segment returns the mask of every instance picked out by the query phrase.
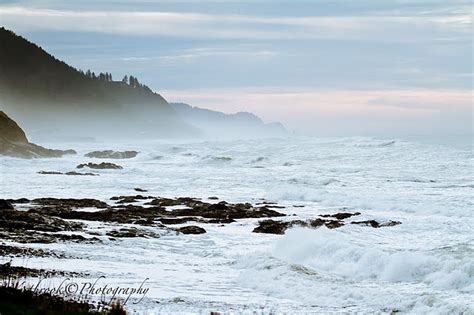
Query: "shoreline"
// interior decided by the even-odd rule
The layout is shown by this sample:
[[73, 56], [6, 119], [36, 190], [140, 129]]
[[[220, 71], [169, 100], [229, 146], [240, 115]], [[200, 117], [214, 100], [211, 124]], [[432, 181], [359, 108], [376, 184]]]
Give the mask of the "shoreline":
[[[80, 262], [88, 259], [87, 255], [76, 255], [68, 252], [68, 244], [75, 244], [89, 248], [104, 249], [113, 244], [119, 248], [122, 241], [135, 239], [150, 240], [158, 240], [163, 237], [197, 237], [201, 234], [206, 234], [208, 225], [218, 229], [232, 224], [237, 229], [241, 222], [250, 222], [255, 227], [248, 231], [249, 235], [272, 235], [285, 234], [286, 230], [296, 227], [315, 229], [322, 227], [333, 229], [339, 228], [347, 224], [356, 224], [370, 228], [398, 225], [399, 221], [391, 221], [380, 223], [374, 220], [357, 220], [361, 212], [348, 212], [343, 207], [341, 212], [320, 214], [310, 218], [301, 218], [289, 212], [305, 206], [296, 204], [290, 209], [275, 202], [260, 200], [253, 203], [229, 203], [214, 196], [203, 199], [190, 197], [164, 198], [153, 196], [131, 195], [129, 196], [113, 196], [109, 200], [62, 198], [38, 198], [30, 200], [26, 198], [0, 200], [0, 251], [6, 259], [10, 258], [10, 262], [4, 262], [0, 267], [8, 265], [9, 269], [3, 268], [3, 277], [23, 277], [29, 281], [42, 277], [49, 278], [50, 284], [62, 278], [88, 279], [101, 276], [101, 270], [89, 270], [89, 272], [71, 272], [60, 269], [40, 269], [27, 267], [28, 262], [35, 261], [53, 260], [58, 262], [72, 260]], [[145, 190], [137, 188], [138, 192], [145, 193]], [[133, 254], [129, 253], [130, 258], [133, 259]]]

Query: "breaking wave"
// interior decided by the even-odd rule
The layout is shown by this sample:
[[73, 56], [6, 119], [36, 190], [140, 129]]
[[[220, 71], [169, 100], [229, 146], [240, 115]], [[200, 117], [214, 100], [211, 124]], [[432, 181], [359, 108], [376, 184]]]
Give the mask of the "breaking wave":
[[381, 246], [363, 246], [356, 243], [347, 235], [342, 232], [322, 228], [317, 230], [305, 229], [292, 229], [275, 245], [274, 256], [288, 263], [300, 265], [319, 273], [358, 280], [371, 279], [392, 282], [424, 282], [430, 284], [439, 289], [464, 289], [474, 294], [474, 255], [472, 250], [463, 249], [457, 258], [438, 256], [432, 252], [410, 251], [405, 250], [399, 251], [385, 249]]

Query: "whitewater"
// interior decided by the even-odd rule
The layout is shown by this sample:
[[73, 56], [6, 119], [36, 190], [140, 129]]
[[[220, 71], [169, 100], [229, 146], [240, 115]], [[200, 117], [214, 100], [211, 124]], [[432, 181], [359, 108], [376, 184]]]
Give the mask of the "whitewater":
[[[286, 207], [279, 210], [290, 216], [283, 219], [308, 218], [342, 211], [361, 212], [360, 220], [399, 221], [403, 224], [391, 227], [375, 228], [348, 224], [335, 230], [298, 228], [288, 230], [284, 236], [251, 233], [259, 219], [247, 219], [224, 225], [195, 223], [206, 229], [207, 233], [200, 235], [163, 235], [159, 238], [130, 238], [96, 244], [68, 243], [20, 245], [65, 252], [77, 258], [32, 257], [28, 259], [13, 258], [12, 264], [36, 268], [47, 268], [86, 273], [93, 277], [103, 274], [109, 283], [135, 286], [145, 279], [150, 291], [141, 303], [125, 305], [131, 312], [205, 314], [211, 312], [261, 314], [355, 312], [393, 313], [474, 314], [474, 175], [474, 157], [470, 140], [454, 144], [431, 141], [361, 137], [333, 138], [294, 138], [279, 139], [219, 141], [138, 141], [74, 143], [40, 143], [50, 148], [75, 149], [79, 154], [62, 158], [28, 160], [0, 157], [0, 198], [38, 198], [43, 197], [94, 198], [108, 201], [111, 196], [136, 194], [135, 187], [149, 190], [146, 194], [163, 197], [189, 197], [206, 198], [216, 196], [225, 201], [258, 203], [265, 199]], [[40, 175], [39, 171], [72, 171], [80, 163], [101, 161], [83, 157], [87, 152], [106, 149], [139, 151], [137, 158], [111, 161], [123, 166], [123, 170], [93, 170], [98, 176]], [[85, 222], [91, 230], [96, 224], [112, 230], [113, 224]], [[49, 279], [49, 286], [61, 279]], [[3, 256], [0, 263], [11, 259]]]

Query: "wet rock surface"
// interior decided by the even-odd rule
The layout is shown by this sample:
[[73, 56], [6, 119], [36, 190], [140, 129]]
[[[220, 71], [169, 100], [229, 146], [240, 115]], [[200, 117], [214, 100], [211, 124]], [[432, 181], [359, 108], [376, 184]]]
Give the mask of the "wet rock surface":
[[206, 230], [200, 227], [196, 226], [184, 226], [186, 227], [182, 227], [178, 229], [177, 230], [177, 231], [183, 234], [202, 234], [206, 233]]
[[93, 151], [86, 154], [85, 153], [85, 157], [94, 158], [115, 159], [128, 159], [136, 157], [139, 152], [135, 151], [118, 151], [108, 150], [104, 150], [102, 151]]
[[117, 202], [115, 203], [131, 203], [138, 202], [142, 200], [150, 199], [154, 199], [156, 197], [150, 196], [137, 195], [133, 196], [115, 196], [110, 198], [110, 200], [113, 200]]
[[[140, 237], [145, 238], [158, 238], [160, 233], [177, 232], [181, 234], [206, 234], [206, 229], [191, 223], [206, 224], [227, 224], [244, 219], [265, 219], [259, 221], [253, 232], [268, 234], [284, 234], [289, 228], [298, 227], [317, 228], [324, 226], [330, 229], [338, 228], [350, 223], [377, 228], [398, 225], [399, 221], [380, 222], [373, 220], [348, 221], [355, 216], [360, 216], [361, 212], [342, 212], [331, 214], [322, 214], [315, 218], [290, 220], [276, 220], [287, 215], [270, 208], [279, 206], [272, 202], [259, 202], [254, 205], [249, 203], [207, 202], [197, 198], [185, 197], [169, 198], [141, 195], [110, 197], [110, 203], [95, 199], [55, 198], [38, 198], [31, 200], [25, 198], [0, 200], [0, 239], [12, 240], [19, 243], [48, 243], [61, 242], [98, 243], [102, 242], [101, 237], [112, 239]], [[87, 228], [89, 220], [107, 224], [131, 224], [136, 226], [118, 227], [104, 233], [99, 230], [91, 231]], [[21, 204], [21, 211], [14, 208], [16, 204]], [[147, 228], [140, 228], [140, 226], [158, 229], [152, 232]], [[219, 200], [214, 198], [205, 200]], [[184, 224], [190, 225], [175, 227]]]
[[37, 198], [30, 201], [34, 204], [37, 204], [43, 206], [54, 206], [64, 208], [85, 208], [89, 207], [100, 208], [107, 208], [108, 204], [105, 202], [99, 200], [87, 198], [80, 199], [70, 198]]
[[[30, 203], [30, 200], [26, 198], [20, 198], [18, 199], [0, 199], [0, 203], [4, 202], [5, 201], [9, 202], [11, 204], [23, 204]], [[1, 206], [0, 209], [2, 209]], [[10, 208], [13, 209], [15, 208]]]
[[[21, 243], [45, 243], [64, 242], [97, 243], [102, 241], [97, 237], [103, 234], [97, 231], [91, 232], [86, 229], [87, 225], [84, 221], [95, 221], [110, 224], [134, 224], [140, 226], [149, 226], [168, 232], [176, 231], [182, 234], [202, 234], [207, 232], [201, 227], [193, 225], [175, 228], [167, 227], [192, 222], [207, 224], [227, 224], [239, 219], [281, 217], [286, 215], [262, 206], [254, 206], [249, 203], [240, 203], [234, 204], [223, 201], [216, 203], [208, 203], [196, 198], [185, 197], [173, 198], [164, 198], [140, 195], [115, 196], [110, 199], [115, 203], [111, 204], [95, 199], [56, 198], [16, 199], [0, 200], [0, 238]], [[114, 239], [119, 238], [134, 237], [155, 238], [160, 236], [156, 233], [135, 227], [123, 227], [106, 232], [105, 235]], [[15, 209], [15, 204], [22, 204], [22, 210]], [[166, 208], [174, 206], [171, 210]]]
[[177, 209], [167, 212], [172, 216], [200, 216], [204, 218], [208, 218], [225, 220], [229, 220], [249, 218], [253, 218], [274, 217], [285, 216], [285, 214], [270, 209], [264, 206], [262, 207], [255, 207], [248, 203], [241, 203], [233, 204], [223, 201], [213, 204], [204, 202], [198, 199], [190, 198], [183, 198], [170, 199], [166, 198], [157, 198], [145, 204], [163, 207], [184, 205], [183, 209]]
[[350, 223], [359, 225], [370, 226], [374, 228], [387, 227], [393, 226], [401, 224], [401, 222], [399, 221], [392, 221], [392, 220], [385, 222], [380, 223], [380, 222], [373, 220], [368, 220], [364, 221], [354, 221]]
[[290, 222], [277, 221], [269, 219], [270, 220], [264, 220], [259, 222], [259, 225], [252, 231], [255, 233], [278, 234], [284, 234], [287, 229], [293, 224]]
[[71, 258], [62, 252], [47, 250], [24, 247], [13, 246], [11, 245], [0, 244], [0, 256], [5, 257], [20, 257], [24, 256], [29, 257], [44, 257], [65, 258]]
[[23, 244], [48, 244], [62, 242], [67, 242], [87, 244], [92, 244], [101, 243], [101, 240], [96, 237], [86, 237], [79, 234], [73, 234], [51, 233], [44, 233], [38, 232], [32, 233], [22, 232], [21, 230], [7, 231], [0, 229], [0, 238], [3, 239], [12, 241]]
[[349, 218], [353, 216], [356, 216], [362, 214], [359, 212], [352, 213], [344, 212], [340, 212], [342, 213], [330, 214], [326, 214], [320, 215], [321, 217], [328, 218], [334, 218], [338, 220], [343, 220]]
[[0, 209], [5, 210], [13, 210], [14, 208], [12, 204], [9, 200], [0, 199]]
[[58, 158], [68, 154], [76, 154], [75, 150], [66, 150], [48, 149], [38, 145], [31, 143], [13, 143], [6, 140], [0, 137], [0, 155], [11, 156], [11, 157], [31, 159], [32, 158]]
[[[294, 227], [300, 227], [317, 228], [325, 225], [328, 229], [333, 229], [341, 227], [345, 225], [344, 220], [354, 216], [362, 215], [360, 212], [350, 213], [345, 212], [341, 213], [320, 215], [321, 218], [302, 220], [282, 221], [278, 221], [270, 219], [261, 221], [258, 222], [258, 226], [254, 228], [253, 233], [278, 234], [284, 234], [287, 229]], [[366, 221], [352, 221], [351, 224], [356, 224], [374, 227], [374, 228], [394, 226], [402, 223], [398, 221], [390, 221], [382, 223], [374, 220], [368, 220]]]
[[72, 150], [60, 150], [48, 149], [29, 142], [25, 133], [18, 124], [9, 117], [2, 111], [0, 111], [0, 155], [2, 155], [20, 158], [54, 157], [61, 157], [67, 154], [76, 154], [76, 151]]
[[74, 272], [67, 272], [58, 270], [42, 269], [29, 268], [20, 266], [13, 266], [8, 262], [6, 263], [0, 264], [0, 278], [5, 279], [14, 279], [26, 277], [43, 277], [43, 278], [55, 276], [68, 276], [75, 277], [84, 276], [85, 274]]
[[100, 174], [90, 173], [82, 173], [74, 171], [67, 172], [65, 173], [57, 171], [39, 171], [38, 174], [45, 175], [60, 175], [79, 176], [97, 176]]
[[85, 168], [85, 167], [93, 169], [123, 169], [123, 167], [119, 165], [112, 163], [107, 162], [103, 162], [98, 164], [89, 162], [90, 163], [85, 163], [77, 165], [76, 168], [79, 169]]
[[77, 222], [70, 222], [51, 216], [40, 214], [30, 210], [27, 212], [23, 211], [9, 210], [0, 211], [0, 229], [17, 230], [22, 230], [26, 231], [30, 230], [39, 231], [55, 232], [64, 231], [77, 231], [82, 228], [82, 224]]
[[130, 238], [134, 237], [153, 238], [158, 238], [159, 236], [158, 234], [148, 231], [133, 227], [131, 228], [122, 228], [118, 230], [113, 230], [106, 233], [106, 235], [115, 238]]

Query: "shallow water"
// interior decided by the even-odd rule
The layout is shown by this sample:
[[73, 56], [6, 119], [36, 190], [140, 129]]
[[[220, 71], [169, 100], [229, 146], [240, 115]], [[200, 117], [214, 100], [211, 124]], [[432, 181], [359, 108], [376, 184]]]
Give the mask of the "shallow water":
[[[63, 197], [108, 199], [116, 195], [135, 195], [134, 187], [148, 189], [146, 194], [165, 197], [189, 196], [204, 198], [215, 196], [230, 202], [257, 202], [262, 198], [287, 206], [282, 212], [304, 218], [323, 213], [334, 213], [345, 207], [350, 211], [361, 211], [360, 219], [399, 220], [401, 225], [377, 229], [349, 224], [337, 230], [317, 229], [293, 229], [283, 236], [250, 233], [258, 220], [243, 220], [224, 226], [205, 224], [206, 235], [182, 235], [166, 234], [157, 239], [123, 239], [98, 245], [79, 244], [29, 245], [34, 247], [59, 249], [74, 255], [77, 259], [32, 258], [14, 260], [15, 264], [104, 274], [109, 283], [138, 284], [146, 278], [151, 291], [141, 303], [126, 305], [131, 310], [153, 309], [157, 312], [260, 311], [264, 313], [298, 312], [390, 312], [394, 310], [413, 313], [474, 313], [474, 218], [473, 214], [474, 162], [471, 143], [451, 145], [429, 141], [365, 138], [294, 138], [219, 142], [137, 142], [132, 145], [123, 143], [49, 144], [50, 147], [75, 148], [79, 154], [58, 159], [25, 160], [0, 157], [0, 190], [5, 198]], [[123, 170], [93, 170], [101, 176], [39, 175], [38, 171], [71, 171], [80, 163], [103, 160], [84, 158], [83, 154], [96, 149], [139, 150], [140, 154], [135, 159], [111, 161], [124, 166]]]

